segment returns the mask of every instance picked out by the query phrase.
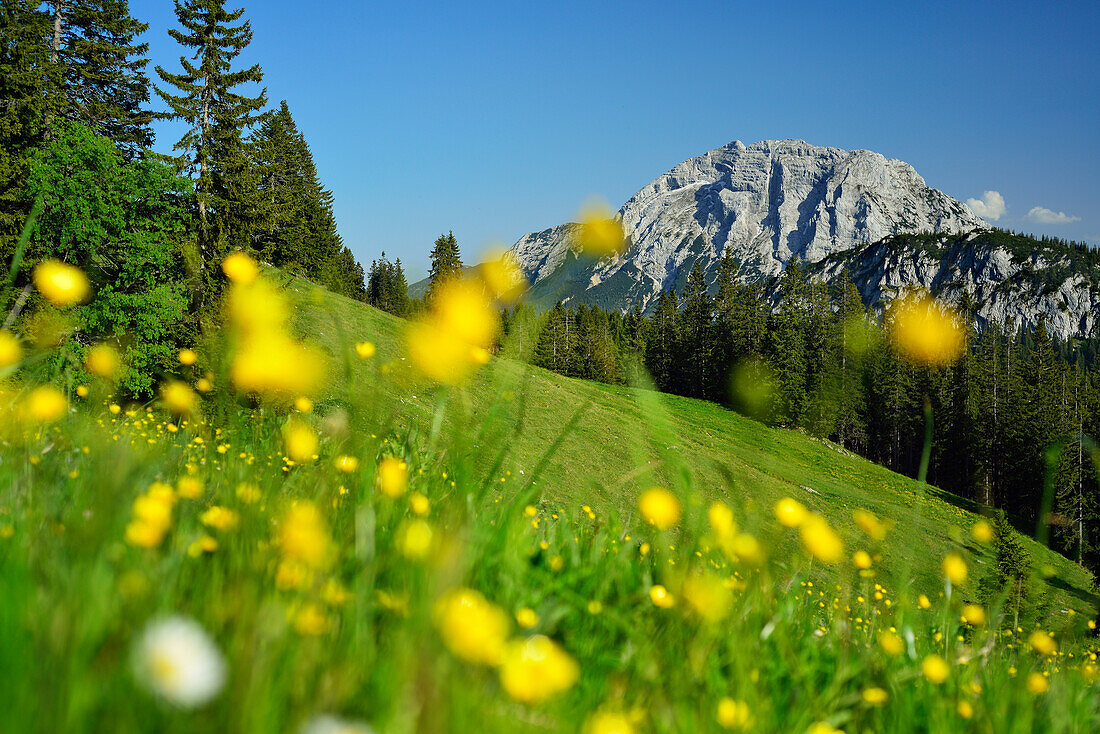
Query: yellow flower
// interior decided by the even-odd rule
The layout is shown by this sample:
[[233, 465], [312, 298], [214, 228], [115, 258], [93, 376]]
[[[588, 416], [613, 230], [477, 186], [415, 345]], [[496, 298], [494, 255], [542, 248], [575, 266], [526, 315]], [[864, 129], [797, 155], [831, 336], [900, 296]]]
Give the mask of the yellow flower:
[[957, 316], [945, 306], [940, 305], [926, 294], [918, 296], [908, 296], [895, 301], [891, 308], [891, 336], [899, 351], [914, 361], [935, 366], [950, 364], [958, 358], [964, 348], [964, 335]]
[[186, 476], [180, 478], [177, 483], [177, 492], [180, 497], [193, 500], [199, 499], [202, 495], [203, 491], [203, 485], [201, 480], [195, 477]]
[[86, 397], [89, 393], [87, 386], [83, 385], [79, 385], [76, 389], [76, 394], [82, 398]]
[[434, 292], [431, 311], [419, 322], [410, 326], [407, 333], [407, 346], [412, 363], [428, 377], [438, 382], [455, 385], [465, 381], [476, 367], [488, 361], [488, 350], [494, 344], [499, 328], [499, 316], [482, 284], [470, 278], [455, 278], [441, 284]]
[[807, 734], [845, 734], [842, 730], [837, 729], [827, 722], [819, 721], [812, 724], [807, 730]]
[[432, 526], [424, 520], [416, 519], [405, 525], [399, 535], [399, 547], [403, 556], [415, 560], [422, 560], [428, 557], [434, 546], [436, 539]]
[[884, 540], [888, 531], [887, 526], [882, 522], [871, 512], [862, 509], [853, 510], [853, 518], [858, 527], [867, 535], [873, 539], [879, 541]]
[[509, 627], [507, 615], [478, 592], [467, 588], [459, 588], [449, 592], [439, 599], [434, 606], [434, 619], [444, 642], [451, 652], [467, 661], [495, 666], [501, 663]]
[[141, 547], [152, 548], [159, 545], [171, 524], [171, 510], [176, 498], [170, 486], [155, 482], [147, 492], [135, 498], [132, 510], [133, 517], [126, 529], [126, 539], [130, 544]]
[[964, 719], [970, 719], [973, 715], [974, 712], [972, 704], [964, 700], [958, 703], [957, 710], [960, 717]]
[[734, 537], [732, 545], [732, 550], [739, 561], [750, 566], [758, 566], [764, 561], [764, 554], [762, 544], [753, 536], [746, 533], [739, 533]]
[[409, 500], [410, 509], [418, 516], [424, 516], [430, 513], [430, 502], [426, 496], [418, 492], [415, 492], [410, 495]]
[[881, 631], [878, 636], [878, 642], [883, 651], [892, 656], [900, 655], [904, 650], [904, 643], [901, 637], [889, 631]]
[[332, 625], [329, 618], [318, 604], [308, 603], [295, 613], [293, 621], [295, 631], [301, 636], [318, 636], [324, 634], [330, 630]]
[[528, 286], [528, 282], [511, 253], [500, 248], [496, 248], [483, 254], [483, 261], [479, 268], [479, 274], [482, 280], [493, 294], [500, 300], [507, 303], [513, 303], [522, 297]]
[[1049, 682], [1047, 678], [1040, 673], [1034, 671], [1028, 674], [1026, 682], [1027, 691], [1035, 695], [1040, 695], [1046, 692], [1049, 688]]
[[246, 504], [252, 504], [260, 500], [262, 494], [260, 489], [256, 484], [248, 482], [240, 482], [236, 488], [235, 493], [239, 500]]
[[942, 565], [944, 575], [952, 584], [957, 586], [966, 582], [968, 569], [966, 563], [962, 556], [958, 552], [952, 551], [945, 555]]
[[676, 524], [681, 516], [681, 508], [679, 500], [668, 489], [658, 488], [652, 488], [642, 493], [639, 499], [639, 509], [644, 520], [659, 530], [664, 530]]
[[201, 392], [206, 393], [210, 392], [213, 388], [213, 384], [209, 378], [204, 377], [197, 380], [195, 384], [196, 389]]
[[406, 492], [408, 487], [407, 466], [405, 462], [393, 457], [385, 457], [378, 463], [376, 479], [378, 487], [382, 493], [391, 498], [396, 498], [401, 496]]
[[583, 730], [584, 734], [634, 734], [635, 729], [630, 718], [623, 713], [608, 711], [601, 711], [593, 714], [587, 721]]
[[86, 276], [79, 268], [53, 259], [43, 261], [36, 266], [33, 275], [35, 285], [45, 298], [58, 307], [65, 308], [84, 302], [90, 294], [90, 287]]
[[536, 612], [532, 609], [528, 607], [524, 607], [517, 610], [515, 617], [518, 625], [525, 629], [530, 629], [536, 626], [539, 622], [539, 618]]
[[889, 697], [888, 693], [884, 689], [877, 687], [872, 687], [863, 690], [862, 697], [865, 703], [874, 706], [880, 706], [886, 703]]
[[366, 341], [355, 344], [355, 350], [360, 359], [366, 360], [372, 358], [376, 353], [376, 347], [371, 341]]
[[725, 729], [734, 729], [749, 730], [752, 724], [752, 717], [747, 703], [724, 696], [718, 703], [716, 714], [716, 722]]
[[837, 563], [843, 556], [843, 545], [841, 539], [822, 516], [815, 514], [810, 514], [800, 527], [800, 536], [804, 546], [817, 559], [825, 563]]
[[682, 595], [694, 611], [707, 622], [714, 623], [726, 617], [732, 605], [732, 595], [730, 589], [716, 576], [706, 573], [693, 573], [684, 580], [681, 590]]
[[800, 526], [805, 522], [809, 515], [808, 510], [798, 501], [788, 497], [784, 497], [775, 504], [774, 512], [777, 520], [783, 525], [790, 528], [795, 528]]
[[295, 407], [299, 412], [308, 414], [312, 412], [313, 407], [313, 403], [307, 396], [300, 396], [295, 399], [294, 404]]
[[189, 366], [196, 363], [198, 356], [194, 350], [188, 348], [184, 348], [178, 354], [178, 361], [185, 366]]
[[708, 509], [708, 521], [712, 530], [718, 538], [728, 537], [736, 532], [737, 528], [733, 512], [728, 506], [721, 502], [716, 501], [711, 504]]
[[1044, 631], [1040, 630], [1035, 630], [1029, 636], [1028, 641], [1031, 647], [1037, 652], [1043, 655], [1049, 656], [1054, 654], [1057, 650], [1057, 644], [1051, 635]]
[[525, 703], [538, 703], [569, 689], [578, 679], [580, 670], [575, 660], [554, 641], [544, 635], [535, 635], [524, 640], [513, 640], [505, 646], [501, 660], [500, 671], [501, 685], [512, 698]]
[[936, 654], [930, 654], [923, 659], [922, 666], [922, 672], [926, 679], [935, 684], [941, 684], [946, 680], [950, 673], [950, 665], [944, 658]]
[[238, 513], [231, 509], [216, 505], [210, 507], [200, 515], [200, 521], [205, 525], [219, 530], [226, 531], [235, 528], [239, 522], [239, 517]]
[[35, 422], [43, 423], [56, 421], [68, 411], [68, 401], [62, 392], [51, 385], [43, 385], [34, 389], [27, 397], [24, 405], [27, 416]]
[[333, 559], [334, 547], [320, 512], [311, 502], [299, 501], [292, 504], [285, 512], [279, 525], [278, 542], [285, 558], [302, 562], [310, 568], [321, 569], [327, 568]]
[[969, 604], [964, 606], [961, 617], [964, 622], [973, 626], [983, 626], [986, 622], [986, 615], [985, 611], [981, 606], [973, 604]]
[[229, 279], [235, 283], [248, 285], [255, 281], [259, 273], [259, 268], [254, 259], [242, 252], [233, 252], [222, 261], [222, 270]]
[[920, 594], [918, 597], [918, 604], [919, 608], [926, 610], [931, 608], [931, 603], [928, 597], [924, 594]]
[[672, 594], [668, 592], [666, 588], [662, 585], [654, 585], [650, 587], [649, 595], [653, 604], [658, 607], [663, 608], [670, 608], [674, 606], [675, 600]]
[[582, 208], [579, 217], [579, 225], [575, 232], [575, 245], [585, 254], [598, 258], [619, 254], [623, 250], [625, 243], [625, 236], [621, 222], [604, 202], [591, 202]]
[[873, 564], [870, 554], [863, 550], [858, 550], [853, 555], [852, 560], [856, 568], [863, 570], [870, 569]]
[[974, 539], [982, 543], [989, 543], [993, 538], [994, 533], [991, 524], [983, 519], [975, 523], [971, 528], [971, 534]]
[[325, 370], [323, 360], [317, 352], [278, 332], [270, 332], [241, 340], [231, 366], [231, 378], [235, 385], [243, 391], [286, 397], [315, 392], [324, 379]]
[[303, 421], [291, 418], [283, 428], [283, 437], [287, 455], [296, 462], [301, 463], [312, 461], [318, 451], [319, 443], [317, 436], [309, 426]]
[[358, 469], [359, 463], [358, 458], [347, 455], [341, 455], [336, 457], [335, 462], [334, 462], [337, 469], [342, 472], [348, 473], [352, 473]]
[[212, 553], [217, 549], [218, 545], [216, 539], [208, 535], [204, 535], [190, 544], [187, 551], [189, 556], [196, 559], [204, 553]]
[[161, 397], [169, 411], [178, 416], [186, 416], [195, 412], [198, 407], [199, 401], [198, 395], [185, 383], [178, 381], [170, 381], [161, 386]]
[[0, 330], [0, 369], [15, 365], [21, 361], [23, 353], [23, 349], [19, 340], [10, 332], [6, 330]]

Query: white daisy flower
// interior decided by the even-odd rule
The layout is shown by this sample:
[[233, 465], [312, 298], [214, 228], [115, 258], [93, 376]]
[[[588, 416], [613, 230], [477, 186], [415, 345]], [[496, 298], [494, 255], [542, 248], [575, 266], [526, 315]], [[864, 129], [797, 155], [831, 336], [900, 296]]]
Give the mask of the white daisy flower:
[[303, 724], [299, 734], [373, 734], [374, 730], [365, 723], [340, 719], [329, 715], [321, 715], [312, 718]]
[[225, 684], [226, 666], [221, 653], [202, 627], [192, 620], [176, 616], [152, 622], [146, 629], [135, 652], [135, 669], [139, 681], [154, 692], [177, 706], [189, 708], [204, 704], [216, 696]]

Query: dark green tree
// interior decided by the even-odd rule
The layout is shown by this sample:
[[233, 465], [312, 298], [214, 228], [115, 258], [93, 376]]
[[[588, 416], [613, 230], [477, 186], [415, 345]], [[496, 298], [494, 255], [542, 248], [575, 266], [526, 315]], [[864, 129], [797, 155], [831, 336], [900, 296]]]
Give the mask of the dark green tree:
[[255, 220], [254, 209], [258, 204], [244, 133], [258, 118], [258, 112], [266, 103], [266, 89], [253, 97], [238, 91], [239, 86], [262, 81], [262, 71], [259, 65], [235, 70], [233, 62], [251, 41], [252, 32], [249, 21], [239, 22], [244, 9], [228, 11], [223, 0], [175, 0], [175, 13], [182, 30], [170, 29], [169, 33], [180, 45], [195, 50], [190, 59], [180, 56], [181, 73], [171, 73], [157, 65], [156, 72], [165, 85], [178, 93], [157, 87], [156, 92], [170, 109], [160, 117], [183, 121], [189, 127], [174, 148], [181, 152], [182, 163], [195, 180], [195, 202], [198, 230], [198, 261], [201, 277], [196, 292], [201, 305], [205, 293], [216, 290], [220, 281], [213, 272], [227, 249], [226, 237], [231, 237], [237, 243], [245, 241], [247, 233], [238, 231]]
[[392, 263], [388, 261], [384, 251], [379, 261], [372, 261], [367, 284], [367, 302], [380, 309], [399, 316], [405, 316], [408, 310], [409, 302], [407, 291], [407, 282], [399, 259]]
[[450, 278], [461, 275], [463, 268], [458, 245], [452, 231], [437, 238], [430, 256], [431, 262], [429, 273], [429, 282], [425, 296], [425, 300], [430, 302], [435, 291], [441, 283]]

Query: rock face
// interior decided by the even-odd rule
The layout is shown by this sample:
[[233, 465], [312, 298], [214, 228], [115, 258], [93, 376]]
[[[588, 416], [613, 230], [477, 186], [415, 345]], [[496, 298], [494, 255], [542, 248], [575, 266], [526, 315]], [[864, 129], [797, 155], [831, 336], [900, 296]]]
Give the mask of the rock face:
[[[1100, 252], [1075, 249], [1060, 243], [1038, 241], [1033, 238], [995, 230], [959, 235], [893, 236], [870, 245], [830, 255], [807, 268], [807, 276], [825, 282], [836, 282], [846, 272], [860, 292], [864, 302], [880, 310], [893, 298], [912, 286], [927, 289], [938, 298], [959, 306], [969, 299], [979, 330], [991, 321], [1005, 325], [1033, 327], [1043, 320], [1049, 332], [1063, 339], [1100, 336]], [[773, 281], [770, 289], [774, 299], [782, 297]]]
[[727, 250], [739, 261], [742, 281], [764, 280], [779, 273], [793, 256], [810, 264], [897, 233], [916, 232], [962, 233], [988, 226], [964, 204], [928, 186], [910, 165], [867, 150], [850, 151], [814, 146], [799, 140], [762, 141], [748, 146], [738, 141], [683, 162], [638, 191], [618, 212], [629, 241], [622, 255], [593, 262], [578, 257], [572, 246], [573, 225], [563, 225], [522, 237], [511, 250], [533, 286], [530, 299], [543, 307], [560, 300], [626, 309], [636, 303], [648, 310], [662, 290], [681, 287], [698, 259], [712, 283], [721, 257]]

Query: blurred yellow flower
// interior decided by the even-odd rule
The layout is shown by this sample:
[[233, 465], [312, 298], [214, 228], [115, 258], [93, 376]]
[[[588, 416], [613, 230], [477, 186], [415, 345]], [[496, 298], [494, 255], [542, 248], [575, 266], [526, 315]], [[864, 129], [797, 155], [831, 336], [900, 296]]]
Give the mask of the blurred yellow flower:
[[974, 712], [972, 704], [964, 700], [958, 703], [957, 707], [957, 711], [960, 717], [964, 719], [970, 719], [973, 715]]
[[649, 594], [651, 600], [654, 605], [661, 608], [670, 608], [674, 606], [675, 600], [672, 594], [668, 592], [665, 586], [657, 584], [650, 587]]
[[307, 396], [300, 396], [295, 399], [294, 404], [295, 407], [299, 412], [308, 414], [312, 412], [313, 408], [313, 403]]
[[221, 266], [223, 271], [228, 278], [235, 283], [242, 284], [250, 284], [256, 280], [259, 273], [259, 268], [256, 262], [248, 255], [242, 252], [234, 252], [224, 259]]
[[728, 506], [721, 502], [717, 501], [711, 504], [708, 509], [708, 521], [712, 531], [720, 538], [731, 536], [735, 533], [737, 528], [733, 512]]
[[878, 635], [878, 642], [883, 651], [892, 656], [900, 655], [904, 650], [904, 643], [901, 637], [894, 633], [889, 631], [880, 631]]
[[415, 515], [422, 516], [428, 515], [430, 511], [430, 502], [426, 496], [418, 492], [413, 492], [409, 498], [409, 502], [410, 508]]
[[301, 636], [317, 636], [325, 634], [331, 629], [332, 625], [328, 616], [320, 606], [314, 603], [307, 603], [297, 610], [293, 618], [294, 629]]
[[509, 628], [507, 615], [478, 592], [467, 588], [459, 588], [448, 592], [436, 602], [433, 612], [434, 619], [444, 642], [451, 652], [467, 661], [494, 666], [501, 664]]
[[186, 476], [180, 478], [177, 483], [177, 492], [179, 496], [186, 499], [195, 500], [201, 498], [203, 491], [203, 484], [201, 480], [195, 477]]
[[752, 716], [747, 703], [724, 696], [718, 703], [715, 717], [718, 724], [725, 729], [732, 729], [749, 730], [752, 725]]
[[922, 673], [926, 679], [935, 684], [941, 684], [946, 680], [950, 673], [950, 665], [944, 658], [936, 654], [930, 654], [923, 659], [922, 664]]
[[357, 457], [346, 455], [340, 455], [335, 458], [334, 463], [335, 467], [340, 471], [346, 473], [352, 473], [358, 469], [359, 461]]
[[528, 607], [524, 607], [517, 610], [515, 617], [518, 625], [524, 629], [530, 629], [536, 626], [539, 622], [539, 618], [536, 612], [532, 609]]
[[399, 533], [399, 550], [407, 558], [415, 560], [423, 560], [429, 556], [437, 540], [434, 530], [429, 523], [421, 519], [417, 519], [405, 524]]
[[750, 566], [759, 566], [764, 560], [764, 553], [762, 544], [752, 535], [745, 533], [739, 533], [733, 538], [732, 548], [734, 553], [739, 561]]
[[438, 382], [455, 385], [465, 381], [478, 366], [486, 363], [499, 330], [499, 315], [483, 285], [477, 281], [467, 278], [455, 278], [440, 284], [434, 293], [431, 310], [422, 320], [411, 325], [407, 331], [407, 348], [413, 364], [425, 375]]
[[407, 491], [408, 485], [407, 466], [405, 462], [394, 457], [385, 457], [378, 463], [376, 480], [379, 490], [386, 496], [392, 498], [400, 497]]
[[308, 424], [301, 420], [292, 418], [284, 425], [282, 433], [287, 455], [296, 462], [301, 463], [312, 461], [318, 452], [319, 446], [318, 437]]
[[262, 494], [260, 489], [255, 483], [249, 482], [241, 482], [236, 486], [235, 494], [240, 501], [246, 504], [252, 504], [260, 500]]
[[524, 640], [514, 640], [505, 645], [500, 666], [500, 679], [502, 687], [513, 699], [527, 703], [539, 703], [570, 688], [579, 677], [580, 669], [575, 660], [554, 641], [544, 635], [535, 635]]
[[887, 691], [879, 687], [871, 687], [863, 690], [862, 694], [862, 698], [865, 703], [874, 706], [880, 706], [886, 703], [889, 697]]
[[862, 509], [858, 509], [853, 512], [853, 519], [857, 525], [864, 533], [873, 539], [879, 541], [884, 540], [888, 531], [887, 526], [872, 513]]
[[583, 730], [584, 734], [632, 734], [636, 731], [630, 718], [622, 713], [610, 711], [598, 711], [589, 717]]
[[86, 397], [89, 393], [89, 389], [84, 385], [79, 385], [76, 389], [76, 394], [82, 398]]
[[84, 367], [91, 373], [102, 378], [111, 379], [116, 378], [121, 367], [121, 360], [118, 353], [112, 346], [105, 344], [100, 344], [90, 348], [85, 358]]
[[84, 302], [90, 294], [90, 287], [86, 276], [82, 270], [71, 265], [51, 259], [40, 263], [34, 268], [33, 279], [36, 287], [53, 305], [64, 308]]
[[840, 538], [823, 517], [811, 512], [800, 526], [800, 536], [803, 544], [814, 557], [825, 563], [837, 563], [843, 556], [843, 544]]
[[918, 604], [919, 608], [926, 610], [931, 607], [931, 603], [928, 597], [924, 594], [920, 594], [918, 597]]
[[187, 366], [194, 365], [199, 357], [193, 349], [185, 348], [178, 352], [178, 360], [182, 365]]
[[200, 521], [205, 525], [219, 530], [226, 531], [235, 528], [239, 522], [239, 516], [237, 512], [231, 509], [216, 505], [215, 504], [200, 514]]
[[973, 626], [981, 626], [985, 624], [987, 619], [984, 608], [975, 604], [968, 604], [963, 607], [961, 617], [962, 621]]
[[369, 359], [376, 354], [376, 348], [375, 344], [369, 341], [363, 341], [355, 344], [354, 348], [359, 358], [365, 360]]
[[858, 550], [853, 554], [852, 561], [856, 568], [863, 570], [870, 569], [873, 563], [870, 554], [863, 550]]
[[665, 530], [677, 523], [681, 516], [681, 508], [679, 500], [667, 489], [657, 487], [644, 491], [639, 498], [639, 508], [642, 516], [645, 521], [659, 530]]
[[971, 534], [974, 539], [981, 543], [988, 543], [992, 541], [994, 534], [992, 526], [986, 520], [982, 519], [975, 523], [971, 528]]
[[967, 565], [960, 553], [952, 551], [945, 555], [942, 565], [943, 574], [952, 584], [958, 586], [966, 582], [968, 572]]
[[583, 253], [592, 257], [600, 258], [619, 254], [623, 250], [625, 243], [625, 234], [621, 223], [614, 212], [603, 202], [594, 201], [584, 205], [579, 214], [579, 225], [575, 232], [575, 245]]
[[711, 573], [692, 573], [684, 581], [681, 588], [681, 594], [695, 612], [707, 622], [714, 623], [723, 619], [728, 615], [732, 605], [732, 593], [724, 581]]
[[1043, 655], [1049, 656], [1054, 654], [1057, 650], [1057, 643], [1049, 633], [1041, 630], [1035, 630], [1029, 636], [1028, 641], [1031, 647], [1037, 652]]
[[301, 562], [311, 568], [318, 569], [327, 568], [332, 562], [335, 549], [321, 514], [315, 505], [306, 501], [295, 501], [285, 512], [279, 524], [278, 542], [285, 558]]
[[1046, 692], [1049, 688], [1049, 680], [1039, 672], [1032, 671], [1028, 676], [1026, 682], [1027, 691], [1035, 695], [1040, 695]]
[[783, 525], [790, 528], [795, 528], [801, 526], [809, 516], [809, 512], [800, 502], [789, 497], [784, 497], [777, 502], [774, 509], [776, 519]]
[[890, 308], [890, 331], [892, 339], [900, 351], [914, 361], [934, 366], [940, 366], [952, 363], [961, 355], [964, 345], [964, 334], [958, 318], [952, 311], [926, 294], [906, 296], [895, 301]]
[[522, 297], [528, 286], [528, 282], [511, 253], [500, 248], [496, 248], [483, 253], [483, 260], [479, 268], [479, 276], [496, 298], [506, 303], [513, 303]]
[[18, 338], [9, 331], [5, 330], [0, 330], [0, 369], [15, 365], [21, 361], [23, 354], [23, 349], [21, 343]]
[[170, 381], [160, 386], [161, 397], [169, 411], [178, 416], [189, 416], [197, 410], [199, 403], [199, 397], [187, 384], [179, 381]]
[[33, 421], [43, 423], [56, 421], [68, 411], [68, 402], [64, 394], [53, 385], [43, 385], [36, 388], [25, 398], [24, 407], [27, 417]]

